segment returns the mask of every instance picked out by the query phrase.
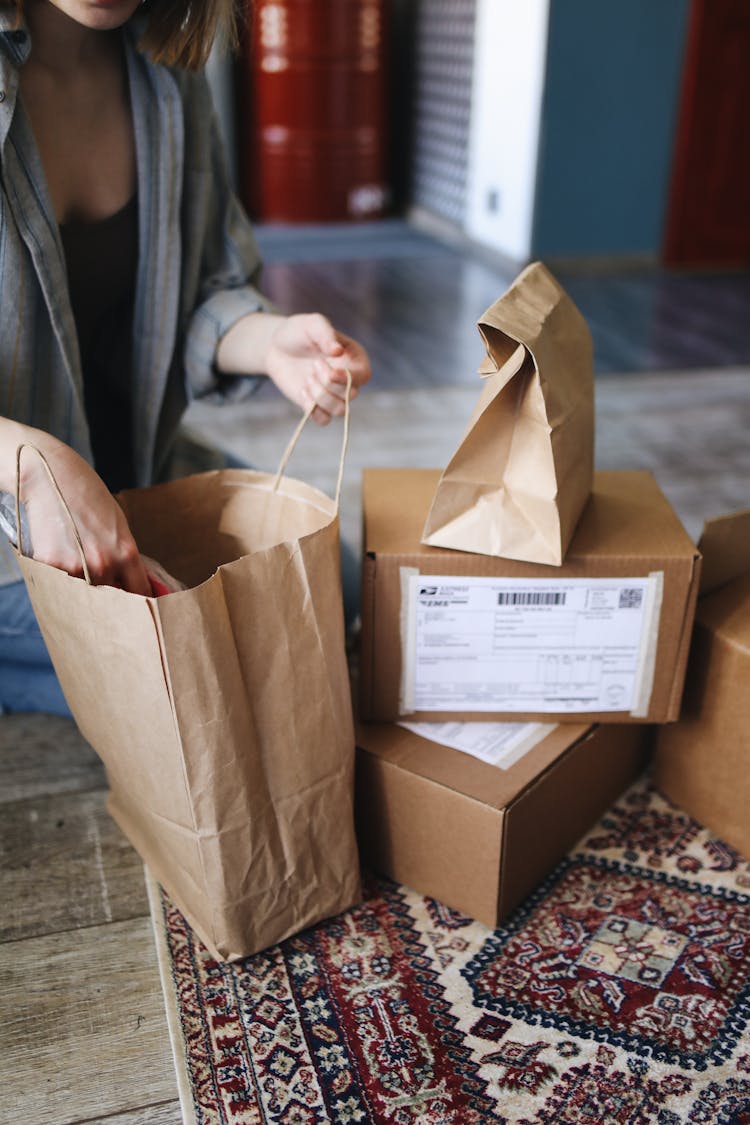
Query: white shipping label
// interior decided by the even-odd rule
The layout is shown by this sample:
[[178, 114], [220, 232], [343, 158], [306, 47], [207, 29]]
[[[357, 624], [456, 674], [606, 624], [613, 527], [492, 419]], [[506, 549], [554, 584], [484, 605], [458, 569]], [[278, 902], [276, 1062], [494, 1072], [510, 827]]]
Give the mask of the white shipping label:
[[557, 724], [512, 722], [411, 722], [403, 721], [398, 724], [424, 738], [460, 751], [502, 769], [508, 769], [556, 728]]
[[537, 579], [429, 576], [405, 569], [402, 576], [402, 661], [401, 714], [417, 711], [534, 712], [626, 712], [645, 716], [652, 688], [663, 578], [662, 572], [636, 578]]

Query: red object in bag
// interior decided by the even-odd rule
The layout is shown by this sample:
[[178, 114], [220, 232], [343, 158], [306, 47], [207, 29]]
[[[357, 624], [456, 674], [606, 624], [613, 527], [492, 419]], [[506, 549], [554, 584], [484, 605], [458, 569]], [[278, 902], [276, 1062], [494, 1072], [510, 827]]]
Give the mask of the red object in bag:
[[153, 597], [160, 597], [176, 591], [185, 589], [184, 584], [170, 574], [155, 560], [144, 555], [140, 555], [151, 587]]
[[153, 596], [160, 597], [172, 592], [168, 585], [158, 579], [147, 571], [147, 575], [152, 591]]

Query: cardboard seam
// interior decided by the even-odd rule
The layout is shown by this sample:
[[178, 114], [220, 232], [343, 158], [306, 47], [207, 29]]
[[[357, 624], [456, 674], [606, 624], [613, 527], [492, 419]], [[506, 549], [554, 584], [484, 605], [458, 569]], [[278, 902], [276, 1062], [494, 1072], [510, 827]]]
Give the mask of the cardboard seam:
[[[505, 810], [503, 810], [501, 830], [500, 855], [498, 869], [498, 882], [496, 898], [497, 904], [497, 922], [506, 915], [506, 897], [505, 888], [507, 880], [508, 841], [509, 831], [508, 819], [505, 815]], [[528, 786], [520, 792], [526, 793]]]
[[[498, 806], [477, 798], [446, 782], [436, 780], [390, 759], [384, 757], [358, 744], [357, 751], [367, 754], [369, 758], [379, 762], [388, 767], [399, 771], [412, 777], [416, 776], [426, 784], [439, 790], [448, 790], [482, 809], [493, 809], [498, 812], [503, 812], [507, 805]], [[512, 799], [512, 800], [525, 791], [527, 787], [525, 785]]]
[[[406, 766], [357, 744], [357, 749], [380, 761], [399, 769], [413, 776], [417, 776], [425, 781], [452, 792], [473, 802], [483, 808], [493, 808], [500, 811], [506, 808], [545, 776], [575, 748], [579, 746], [582, 741], [589, 737], [593, 729], [602, 724], [591, 723], [551, 761], [538, 773], [524, 785], [503, 805], [490, 804], [485, 800], [474, 797], [463, 790], [446, 781], [438, 781], [418, 771], [412, 766]], [[489, 768], [498, 768], [486, 763]], [[464, 753], [459, 750], [454, 753]]]
[[[362, 660], [359, 688], [360, 707], [366, 717], [371, 713], [374, 680], [375, 648], [376, 644], [375, 609], [377, 556], [374, 551], [365, 555], [363, 561], [363, 578], [361, 596], [363, 621], [366, 616], [370, 624], [369, 632], [370, 638], [369, 646], [361, 646], [362, 632], [360, 632], [360, 641]], [[365, 602], [367, 602], [367, 608], [365, 612]]]
[[700, 583], [702, 567], [702, 555], [696, 551], [690, 583], [690, 592], [685, 607], [677, 650], [675, 665], [675, 677], [672, 682], [672, 689], [669, 696], [668, 712], [676, 721], [679, 717], [685, 685], [685, 675], [687, 668], [695, 625], [696, 608], [700, 592]]
[[[512, 801], [504, 806], [503, 813], [513, 805], [546, 781], [552, 774], [558, 770], [574, 751], [596, 731], [601, 724], [592, 724], [572, 742], [551, 762], [523, 786], [515, 795]], [[509, 818], [503, 814], [503, 833], [500, 870], [500, 883], [498, 889], [498, 918], [506, 917], [507, 883], [505, 876], [508, 852], [508, 835], [510, 831]]]

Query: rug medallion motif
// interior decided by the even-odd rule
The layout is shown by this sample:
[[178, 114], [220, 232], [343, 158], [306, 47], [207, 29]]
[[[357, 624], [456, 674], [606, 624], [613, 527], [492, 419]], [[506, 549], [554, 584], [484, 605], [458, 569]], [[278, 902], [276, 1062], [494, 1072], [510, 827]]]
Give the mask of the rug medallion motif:
[[362, 905], [242, 962], [228, 966], [212, 960], [163, 893], [153, 900], [185, 1121], [200, 1125], [365, 1125], [479, 1125], [483, 1122], [505, 1125], [750, 1125], [750, 865], [666, 802], [644, 779], [621, 799], [506, 924], [495, 932], [403, 887], [371, 876]]

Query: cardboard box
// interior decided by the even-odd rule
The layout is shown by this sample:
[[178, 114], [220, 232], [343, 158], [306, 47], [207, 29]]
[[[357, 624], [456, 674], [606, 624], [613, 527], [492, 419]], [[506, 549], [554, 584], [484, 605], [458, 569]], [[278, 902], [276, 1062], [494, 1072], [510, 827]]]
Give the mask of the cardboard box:
[[706, 563], [698, 603], [681, 719], [658, 733], [655, 763], [655, 782], [670, 799], [750, 859], [750, 510], [735, 516], [709, 522], [699, 543]]
[[[363, 476], [363, 563], [359, 714], [363, 720], [394, 721], [398, 718], [500, 720], [535, 719], [574, 722], [667, 722], [678, 717], [698, 587], [700, 554], [649, 472], [596, 472], [592, 492], [561, 568], [424, 546], [419, 537], [440, 472], [421, 469], [368, 469]], [[491, 599], [484, 611], [471, 618], [478, 631], [474, 638], [464, 634], [473, 597]], [[540, 639], [528, 640], [530, 630], [548, 630]], [[459, 608], [457, 589], [469, 591]]]
[[537, 884], [645, 766], [652, 729], [635, 725], [559, 725], [507, 771], [428, 740], [395, 724], [360, 724], [357, 731], [356, 824], [363, 864], [492, 927], [504, 919]]

